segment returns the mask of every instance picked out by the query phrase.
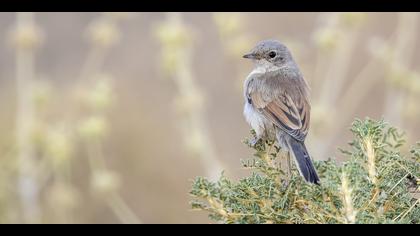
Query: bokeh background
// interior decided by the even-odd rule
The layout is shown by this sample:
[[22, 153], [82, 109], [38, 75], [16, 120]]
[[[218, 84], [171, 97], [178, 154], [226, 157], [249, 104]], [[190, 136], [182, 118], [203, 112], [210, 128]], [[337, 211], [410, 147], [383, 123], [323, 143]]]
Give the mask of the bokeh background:
[[406, 131], [407, 142], [411, 144], [420, 139], [420, 81], [419, 70], [420, 56], [419, 34], [420, 14], [416, 13], [0, 13], [0, 223], [209, 223], [205, 213], [189, 210], [191, 180], [198, 176], [217, 178], [223, 169], [228, 177], [239, 178], [250, 173], [240, 168], [240, 160], [251, 156], [253, 151], [241, 142], [249, 135], [249, 128], [242, 115], [242, 84], [253, 65], [240, 57], [259, 41], [268, 38], [279, 39], [290, 48], [312, 90], [312, 122], [307, 144], [314, 159], [343, 159], [337, 147], [344, 147], [351, 138], [348, 128], [355, 117], [382, 119]]

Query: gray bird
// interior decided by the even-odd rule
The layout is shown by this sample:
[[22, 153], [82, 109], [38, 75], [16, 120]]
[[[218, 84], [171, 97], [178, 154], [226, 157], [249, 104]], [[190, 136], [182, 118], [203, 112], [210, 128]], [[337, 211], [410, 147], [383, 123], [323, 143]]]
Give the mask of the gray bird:
[[253, 48], [251, 52], [242, 57], [252, 59], [255, 65], [254, 69], [248, 76], [244, 84], [244, 94], [245, 98], [244, 115], [247, 121], [256, 133], [256, 138], [250, 143], [254, 145], [261, 140], [273, 140], [277, 139], [279, 146], [293, 155], [296, 164], [300, 173], [307, 182], [319, 184], [319, 178], [308, 153], [304, 143], [309, 128], [310, 116], [309, 88], [290, 52], [287, 47], [277, 40], [265, 40], [260, 42]]

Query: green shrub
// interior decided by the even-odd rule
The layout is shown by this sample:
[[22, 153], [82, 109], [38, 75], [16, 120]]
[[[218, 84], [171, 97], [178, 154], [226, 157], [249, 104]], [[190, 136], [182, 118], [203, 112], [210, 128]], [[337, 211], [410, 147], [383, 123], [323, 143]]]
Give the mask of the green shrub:
[[217, 182], [213, 182], [201, 177], [196, 178], [190, 192], [195, 199], [190, 203], [194, 209], [207, 211], [211, 219], [221, 223], [415, 223], [419, 223], [420, 219], [419, 194], [420, 142], [414, 146], [408, 156], [404, 155], [401, 149], [404, 143], [403, 135], [396, 129], [381, 121], [367, 119], [363, 121], [357, 120], [353, 123], [351, 128], [354, 138], [348, 150], [340, 149], [343, 154], [347, 156], [345, 162], [339, 164], [331, 160], [314, 162], [321, 179], [321, 186], [307, 184], [299, 175], [296, 169], [292, 167], [292, 174], [289, 178], [285, 173], [281, 160], [285, 159], [281, 151], [272, 143], [260, 143], [255, 148], [255, 158], [247, 159], [242, 161], [242, 167], [253, 170], [251, 175], [238, 181], [229, 180], [223, 173]]

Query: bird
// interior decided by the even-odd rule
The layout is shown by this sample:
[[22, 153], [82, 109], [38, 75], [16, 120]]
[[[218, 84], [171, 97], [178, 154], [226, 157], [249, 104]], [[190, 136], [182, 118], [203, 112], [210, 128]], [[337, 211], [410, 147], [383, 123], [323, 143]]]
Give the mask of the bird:
[[295, 162], [300, 174], [308, 183], [320, 185], [320, 180], [304, 142], [309, 130], [310, 118], [310, 111], [311, 107], [309, 98], [310, 94], [310, 89], [290, 51], [281, 41], [270, 39], [261, 41], [248, 53], [242, 57], [252, 60], [254, 64], [254, 68], [247, 77], [244, 83], [244, 96], [245, 100], [244, 111], [245, 118], [256, 134], [254, 139], [249, 142], [254, 147], [258, 142], [268, 140], [277, 140], [280, 147], [294, 157]]

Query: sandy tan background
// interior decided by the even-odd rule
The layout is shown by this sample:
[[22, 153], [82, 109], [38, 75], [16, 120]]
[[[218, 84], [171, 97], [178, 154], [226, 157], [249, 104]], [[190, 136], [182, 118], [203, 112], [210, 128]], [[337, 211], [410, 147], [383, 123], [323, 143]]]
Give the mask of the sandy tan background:
[[[411, 84], [400, 90], [398, 79], [404, 80], [407, 76], [388, 79], [399, 51], [408, 60], [401, 63], [413, 82], [419, 80], [417, 73], [420, 60], [417, 30], [420, 16], [414, 13], [407, 16], [396, 13], [370, 13], [342, 16], [332, 13], [227, 13], [223, 15], [211, 13], [181, 13], [175, 16], [167, 13], [131, 13], [127, 15], [103, 15], [99, 13], [35, 13], [32, 19], [41, 31], [42, 43], [33, 50], [35, 74], [33, 79], [47, 87], [46, 104], [35, 118], [44, 123], [38, 135], [46, 137], [49, 131], [60, 125], [76, 134], [64, 142], [71, 142], [71, 153], [65, 161], [66, 177], [61, 178], [59, 173], [44, 171], [53, 168], [48, 157], [42, 167], [43, 177], [36, 184], [39, 189], [36, 216], [26, 219], [48, 223], [117, 223], [137, 220], [147, 223], [208, 223], [207, 215], [189, 210], [189, 187], [194, 176], [208, 174], [198, 153], [206, 149], [189, 149], [184, 140], [197, 141], [191, 130], [180, 125], [187, 118], [177, 110], [177, 100], [183, 93], [176, 75], [164, 76], [162, 65], [174, 46], [166, 45], [156, 35], [156, 30], [165, 23], [174, 28], [170, 21], [181, 20], [181, 25], [190, 27], [192, 40], [186, 46], [181, 42], [181, 50], [192, 50], [189, 56], [192, 63], [187, 69], [204, 100], [199, 109], [202, 135], [212, 143], [211, 150], [228, 176], [238, 178], [249, 173], [240, 169], [240, 159], [248, 157], [253, 153], [240, 141], [249, 135], [249, 128], [242, 116], [243, 101], [241, 84], [252, 67], [251, 63], [239, 57], [258, 41], [267, 38], [276, 38], [289, 45], [313, 91], [314, 120], [332, 119], [324, 126], [322, 122], [313, 125], [307, 143], [315, 159], [340, 158], [337, 146], [345, 146], [351, 137], [348, 128], [353, 118], [367, 116], [378, 119], [385, 115], [386, 120], [394, 121], [407, 132], [410, 143], [420, 139], [419, 131], [418, 94]], [[21, 171], [18, 161], [20, 154], [16, 136], [18, 97], [16, 93], [16, 56], [20, 46], [12, 44], [17, 18], [17, 13], [0, 13], [0, 120], [0, 163], [3, 174], [0, 174], [0, 223], [26, 222], [18, 188]], [[103, 16], [115, 20], [119, 40], [107, 48], [100, 57], [104, 59], [87, 78], [96, 73], [109, 75], [112, 103], [101, 116], [106, 122], [107, 131], [99, 146], [108, 170], [115, 174], [102, 181], [121, 198], [117, 201], [109, 200], [109, 193], [97, 195], [92, 187], [92, 174], [95, 169], [90, 167], [85, 143], [78, 133], [78, 124], [93, 113], [83, 105], [83, 94], [93, 90], [98, 79], [83, 78], [82, 71], [97, 41], [89, 42], [89, 31]], [[353, 83], [360, 83], [348, 103], [340, 103], [340, 98]], [[40, 146], [30, 153], [36, 164], [46, 159]], [[391, 107], [393, 96], [401, 96], [402, 105]], [[324, 106], [319, 106], [323, 94], [337, 91], [337, 95], [328, 95]], [[398, 39], [395, 34], [406, 34], [407, 39]], [[341, 110], [347, 107], [355, 107], [346, 114]], [[329, 67], [335, 67], [345, 73], [331, 71]], [[391, 53], [381, 53], [386, 46]], [[342, 80], [342, 85], [337, 85], [335, 79]], [[397, 118], [390, 115], [389, 110], [397, 114]], [[338, 113], [330, 117], [330, 110]], [[330, 130], [337, 121], [339, 126]], [[331, 82], [331, 87], [323, 85]]]

